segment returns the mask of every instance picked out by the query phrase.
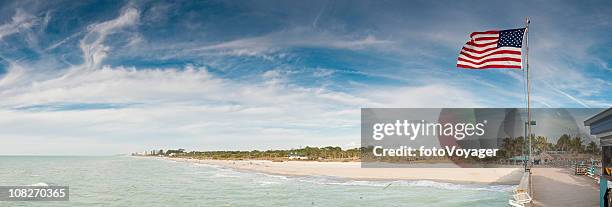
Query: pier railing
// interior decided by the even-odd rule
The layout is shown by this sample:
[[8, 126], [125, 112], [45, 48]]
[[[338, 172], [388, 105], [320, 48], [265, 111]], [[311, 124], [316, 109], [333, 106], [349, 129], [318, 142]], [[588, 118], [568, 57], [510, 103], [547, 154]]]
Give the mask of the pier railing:
[[508, 202], [509, 205], [515, 207], [523, 207], [531, 203], [532, 199], [531, 194], [531, 185], [530, 172], [524, 172], [524, 173], [519, 184], [513, 191], [512, 197]]

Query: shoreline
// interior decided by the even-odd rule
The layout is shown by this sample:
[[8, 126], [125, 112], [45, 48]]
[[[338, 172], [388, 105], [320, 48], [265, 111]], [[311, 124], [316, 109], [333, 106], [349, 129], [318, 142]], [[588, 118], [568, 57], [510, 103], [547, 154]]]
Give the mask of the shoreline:
[[184, 162], [214, 165], [242, 171], [246, 171], [285, 176], [325, 176], [356, 180], [373, 181], [395, 181], [399, 180], [412, 181], [419, 181], [423, 180], [456, 184], [475, 184], [498, 185], [517, 185], [522, 175], [520, 168], [361, 168], [361, 162], [328, 162], [306, 161], [292, 161], [276, 162], [265, 160], [221, 160], [177, 158], [163, 157], [162, 159]]

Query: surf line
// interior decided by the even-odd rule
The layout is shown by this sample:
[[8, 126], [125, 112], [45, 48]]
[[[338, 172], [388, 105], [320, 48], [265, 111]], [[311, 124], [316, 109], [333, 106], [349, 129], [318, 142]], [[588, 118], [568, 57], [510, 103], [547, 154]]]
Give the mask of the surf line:
[[373, 149], [373, 155], [377, 157], [382, 157], [386, 156], [395, 157], [409, 157], [418, 156], [422, 157], [441, 156], [451, 156], [462, 157], [466, 158], [471, 157], [477, 157], [481, 159], [488, 157], [496, 157], [499, 149], [495, 148], [479, 149], [467, 149], [459, 148], [455, 146], [450, 147], [446, 146], [443, 148], [432, 147], [430, 148], [425, 148], [425, 146], [420, 146], [420, 148], [414, 148], [406, 146], [401, 146], [398, 148], [384, 148], [381, 146], [374, 146]]

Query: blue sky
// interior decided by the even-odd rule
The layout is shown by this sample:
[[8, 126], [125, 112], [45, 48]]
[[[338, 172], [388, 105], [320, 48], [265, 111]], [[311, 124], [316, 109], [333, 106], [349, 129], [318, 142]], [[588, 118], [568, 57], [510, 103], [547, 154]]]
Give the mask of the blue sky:
[[608, 1], [520, 1], [513, 3], [505, 1], [129, 1], [1, 1], [0, 6], [0, 128], [0, 149], [3, 154], [112, 154], [153, 149], [178, 147], [201, 150], [289, 148], [310, 145], [334, 145], [356, 148], [359, 144], [359, 112], [361, 107], [525, 107], [523, 73], [519, 70], [462, 70], [455, 68], [457, 54], [470, 32], [523, 27], [525, 17], [530, 16], [530, 62], [533, 80], [533, 102], [536, 107], [611, 107], [612, 89], [612, 3]]

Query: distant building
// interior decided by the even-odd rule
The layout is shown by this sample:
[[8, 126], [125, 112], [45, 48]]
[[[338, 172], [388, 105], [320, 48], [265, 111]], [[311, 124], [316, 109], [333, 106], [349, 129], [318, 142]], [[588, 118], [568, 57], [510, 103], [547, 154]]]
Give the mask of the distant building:
[[308, 157], [307, 156], [295, 153], [291, 153], [288, 155], [288, 159], [291, 160], [308, 160]]
[[608, 182], [612, 181], [612, 107], [600, 113], [595, 115], [584, 122], [585, 126], [589, 126], [590, 134], [595, 136], [600, 139], [600, 143], [602, 150], [602, 161], [601, 163], [602, 167], [602, 171], [600, 179], [600, 207], [604, 207], [605, 202], [604, 198], [608, 188]]

